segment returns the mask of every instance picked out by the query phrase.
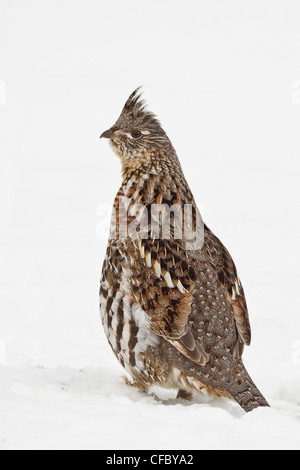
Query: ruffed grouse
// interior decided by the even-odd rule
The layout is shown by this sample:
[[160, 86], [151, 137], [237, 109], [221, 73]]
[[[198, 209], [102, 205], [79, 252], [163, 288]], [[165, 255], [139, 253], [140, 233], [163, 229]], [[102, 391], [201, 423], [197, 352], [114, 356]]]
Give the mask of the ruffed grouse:
[[191, 398], [193, 391], [231, 397], [247, 412], [259, 406], [269, 406], [247, 373], [241, 358], [244, 346], [250, 344], [251, 332], [244, 292], [233, 261], [228, 251], [208, 227], [204, 225], [172, 144], [154, 114], [147, 110], [137, 89], [130, 95], [115, 125], [100, 136], [108, 138], [115, 153], [120, 157], [123, 171], [123, 182], [115, 200], [111, 226], [111, 233], [103, 266], [100, 290], [100, 305], [101, 317], [108, 340], [117, 358], [132, 378], [131, 384], [146, 392], [153, 385], [169, 388], [178, 389], [178, 397]]

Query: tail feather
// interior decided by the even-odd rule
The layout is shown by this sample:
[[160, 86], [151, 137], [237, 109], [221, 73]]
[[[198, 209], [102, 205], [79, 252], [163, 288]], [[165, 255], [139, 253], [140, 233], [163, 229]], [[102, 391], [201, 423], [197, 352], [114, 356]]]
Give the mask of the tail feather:
[[268, 407], [270, 406], [264, 397], [258, 389], [252, 380], [242, 362], [240, 361], [236, 365], [236, 370], [232, 372], [230, 380], [224, 385], [224, 387], [228, 394], [247, 412], [249, 412], [258, 407]]

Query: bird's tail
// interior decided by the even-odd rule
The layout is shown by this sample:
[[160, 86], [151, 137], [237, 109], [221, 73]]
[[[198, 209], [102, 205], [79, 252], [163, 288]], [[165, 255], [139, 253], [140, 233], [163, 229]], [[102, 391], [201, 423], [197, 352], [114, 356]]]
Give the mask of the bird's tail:
[[224, 385], [225, 390], [247, 413], [258, 407], [269, 407], [268, 403], [256, 386], [249, 375], [241, 360], [232, 367], [236, 369], [231, 375], [231, 379]]

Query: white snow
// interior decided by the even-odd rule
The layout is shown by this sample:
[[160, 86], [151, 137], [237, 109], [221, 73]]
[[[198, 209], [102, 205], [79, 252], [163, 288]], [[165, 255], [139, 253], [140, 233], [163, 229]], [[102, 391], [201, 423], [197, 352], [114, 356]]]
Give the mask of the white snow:
[[[283, 393], [284, 400], [272, 399], [273, 409], [258, 409], [247, 415], [235, 404], [224, 399], [197, 399], [191, 404], [171, 398], [164, 402], [152, 396], [145, 396], [121, 382], [119, 372], [111, 368], [102, 367], [81, 369], [62, 367], [27, 366], [1, 368], [1, 423], [0, 446], [5, 449], [180, 449], [287, 449], [299, 447], [299, 425], [300, 413], [287, 389]], [[266, 391], [270, 392], [269, 387], [265, 387]], [[273, 387], [278, 386], [274, 380]]]
[[[299, 126], [300, 118], [299, 81], [299, 3], [274, 1], [202, 1], [190, 0], [189, 4], [175, 0], [145, 2], [54, 1], [2, 1], [0, 5], [0, 80], [2, 92], [0, 106], [0, 449], [300, 449], [300, 406], [299, 209]], [[124, 373], [111, 352], [103, 332], [98, 312], [98, 288], [108, 229], [105, 217], [120, 183], [120, 163], [106, 143], [98, 140], [99, 134], [114, 123], [127, 96], [139, 84], [144, 84], [145, 97], [159, 117], [177, 149], [187, 178], [207, 223], [228, 247], [236, 262], [246, 292], [253, 332], [253, 343], [244, 353], [246, 368], [271, 404], [271, 409], [258, 409], [247, 415], [234, 403], [225, 399], [196, 398], [192, 403], [174, 400], [174, 394], [157, 390], [158, 397], [146, 396], [124, 384], [121, 378]]]

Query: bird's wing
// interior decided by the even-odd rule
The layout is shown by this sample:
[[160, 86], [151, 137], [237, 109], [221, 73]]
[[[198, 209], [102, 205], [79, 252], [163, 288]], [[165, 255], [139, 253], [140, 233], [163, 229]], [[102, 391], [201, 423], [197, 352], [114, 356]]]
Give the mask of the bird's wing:
[[[189, 317], [194, 299], [192, 294], [196, 278], [196, 274], [192, 265], [180, 243], [173, 240], [143, 240], [138, 243], [140, 254], [140, 260], [133, 273], [132, 291], [135, 299], [143, 308], [149, 317], [151, 330], [168, 341], [184, 355], [196, 363], [204, 366], [210, 358], [199, 342], [196, 342], [189, 325]], [[142, 273], [143, 281], [140, 285], [138, 280]]]
[[235, 265], [228, 251], [221, 242], [210, 230], [206, 225], [205, 227], [204, 250], [206, 250], [206, 257], [207, 259], [217, 272], [219, 280], [226, 289], [228, 299], [231, 303], [233, 308], [233, 312], [238, 333], [239, 338], [236, 347], [235, 352], [237, 356], [241, 356], [244, 345], [249, 345], [251, 341], [251, 331], [246, 301], [242, 285], [237, 273]]

